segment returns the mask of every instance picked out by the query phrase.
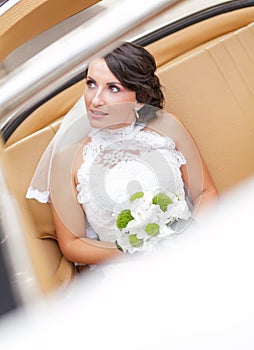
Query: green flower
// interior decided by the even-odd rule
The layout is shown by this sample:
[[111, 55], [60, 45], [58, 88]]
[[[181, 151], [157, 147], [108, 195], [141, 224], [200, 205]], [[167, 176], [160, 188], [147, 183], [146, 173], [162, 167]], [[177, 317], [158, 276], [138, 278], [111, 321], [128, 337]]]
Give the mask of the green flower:
[[121, 211], [118, 216], [116, 222], [117, 227], [121, 230], [127, 226], [129, 221], [133, 220], [134, 219], [132, 215], [131, 216], [131, 211], [128, 209]]
[[137, 199], [140, 198], [141, 198], [145, 195], [144, 194], [141, 190], [140, 192], [137, 192], [133, 194], [130, 198], [131, 203], [132, 202]]
[[135, 247], [139, 247], [142, 246], [143, 242], [143, 240], [138, 238], [136, 234], [133, 234], [129, 235], [129, 241], [131, 245], [131, 246]]
[[149, 223], [145, 228], [146, 233], [150, 236], [155, 236], [159, 234], [159, 230], [160, 228], [158, 224], [154, 223]]
[[157, 194], [157, 195], [153, 197], [153, 204], [158, 204], [160, 206], [161, 210], [165, 212], [167, 209], [167, 207], [168, 205], [173, 203], [170, 197], [169, 197], [165, 194], [164, 193], [161, 193]]

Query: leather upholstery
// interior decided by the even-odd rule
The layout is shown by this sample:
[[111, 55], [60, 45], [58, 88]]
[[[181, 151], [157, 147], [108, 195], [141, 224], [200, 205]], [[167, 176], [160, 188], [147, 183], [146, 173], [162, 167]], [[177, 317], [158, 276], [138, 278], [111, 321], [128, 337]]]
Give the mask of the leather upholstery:
[[216, 186], [220, 193], [228, 190], [239, 182], [254, 173], [254, 163], [253, 159], [254, 139], [253, 135], [254, 127], [254, 43], [254, 23], [226, 35], [219, 39], [198, 47], [174, 61], [161, 65], [158, 70], [162, 83], [166, 88], [166, 109], [179, 116], [183, 122], [191, 132], [196, 141], [209, 169]]

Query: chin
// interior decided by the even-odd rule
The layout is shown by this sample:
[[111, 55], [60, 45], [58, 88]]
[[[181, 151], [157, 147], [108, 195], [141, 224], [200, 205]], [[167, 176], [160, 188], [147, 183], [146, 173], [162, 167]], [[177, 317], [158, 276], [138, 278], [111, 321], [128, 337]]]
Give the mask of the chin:
[[106, 122], [101, 119], [90, 119], [89, 117], [89, 123], [92, 128], [104, 128], [106, 124]]

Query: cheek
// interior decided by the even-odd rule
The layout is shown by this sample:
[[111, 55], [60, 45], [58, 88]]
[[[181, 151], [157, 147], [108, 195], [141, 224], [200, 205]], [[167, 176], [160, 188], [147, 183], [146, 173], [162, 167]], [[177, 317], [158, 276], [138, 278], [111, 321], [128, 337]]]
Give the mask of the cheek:
[[112, 93], [109, 91], [106, 92], [103, 97], [104, 97], [104, 102], [108, 104], [116, 103], [131, 102], [135, 102], [136, 100], [136, 92], [125, 90], [121, 90], [120, 92], [116, 93]]
[[132, 91], [128, 91], [130, 92], [127, 92], [123, 98], [123, 101], [128, 102], [135, 102], [136, 100], [136, 93]]
[[91, 93], [89, 93], [89, 92], [86, 88], [84, 91], [84, 100], [87, 107], [90, 103], [92, 98]]

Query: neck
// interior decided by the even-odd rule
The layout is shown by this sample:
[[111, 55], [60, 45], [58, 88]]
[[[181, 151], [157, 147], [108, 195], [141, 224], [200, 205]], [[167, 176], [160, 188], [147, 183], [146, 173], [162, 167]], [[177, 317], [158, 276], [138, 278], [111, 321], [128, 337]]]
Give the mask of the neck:
[[131, 122], [126, 122], [114, 125], [111, 126], [106, 129], [109, 129], [111, 130], [123, 128], [134, 124], [135, 122], [135, 120]]

